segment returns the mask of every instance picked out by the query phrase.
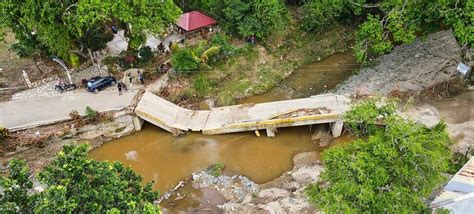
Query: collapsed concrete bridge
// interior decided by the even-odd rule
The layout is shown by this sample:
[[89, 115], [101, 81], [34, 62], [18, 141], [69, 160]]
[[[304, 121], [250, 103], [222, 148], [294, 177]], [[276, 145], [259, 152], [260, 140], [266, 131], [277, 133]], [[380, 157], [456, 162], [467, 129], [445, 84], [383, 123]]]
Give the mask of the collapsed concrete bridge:
[[267, 136], [274, 137], [277, 131], [277, 128], [318, 124], [330, 124], [332, 133], [334, 137], [340, 136], [343, 128], [342, 114], [349, 108], [350, 99], [344, 96], [331, 94], [319, 95], [307, 98], [256, 104], [247, 104], [222, 107], [209, 110], [191, 110], [180, 107], [160, 97], [146, 91], [135, 109], [136, 115], [142, 119], [176, 135], [186, 132], [191, 131], [201, 132], [208, 135], [260, 130], [266, 129]]

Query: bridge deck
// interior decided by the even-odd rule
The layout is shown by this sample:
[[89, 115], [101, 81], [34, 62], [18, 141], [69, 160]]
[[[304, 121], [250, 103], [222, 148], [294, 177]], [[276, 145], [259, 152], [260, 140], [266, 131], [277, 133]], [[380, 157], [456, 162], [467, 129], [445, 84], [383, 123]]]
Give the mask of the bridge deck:
[[222, 107], [204, 111], [199, 111], [189, 110], [178, 106], [164, 99], [150, 93], [145, 93], [136, 108], [135, 113], [141, 118], [147, 121], [175, 134], [187, 131], [202, 131], [203, 134], [219, 134], [264, 129], [272, 129], [280, 127], [298, 126], [305, 125], [327, 123], [333, 123], [341, 120], [342, 113], [348, 109], [349, 99], [343, 96], [330, 94], [315, 96], [308, 98], [290, 100], [256, 104], [250, 104]]

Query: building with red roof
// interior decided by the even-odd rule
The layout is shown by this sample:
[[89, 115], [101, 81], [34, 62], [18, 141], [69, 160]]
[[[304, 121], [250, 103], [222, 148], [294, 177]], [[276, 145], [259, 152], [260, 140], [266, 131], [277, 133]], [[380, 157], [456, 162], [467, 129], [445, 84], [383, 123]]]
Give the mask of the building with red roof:
[[217, 23], [217, 21], [210, 17], [198, 11], [193, 11], [182, 14], [177, 23], [177, 24], [184, 32], [185, 33], [202, 29], [207, 29]]

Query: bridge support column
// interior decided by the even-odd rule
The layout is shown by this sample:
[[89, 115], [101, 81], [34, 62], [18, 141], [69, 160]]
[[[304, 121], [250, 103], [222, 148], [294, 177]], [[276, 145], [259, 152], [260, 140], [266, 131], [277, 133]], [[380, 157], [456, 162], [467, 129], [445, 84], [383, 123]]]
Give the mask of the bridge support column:
[[134, 116], [133, 118], [132, 116], [132, 122], [134, 126], [135, 131], [139, 131], [141, 130], [144, 123], [144, 120], [138, 117]]
[[266, 128], [266, 131], [267, 137], [276, 137], [277, 129], [278, 128]]
[[341, 120], [339, 120], [330, 124], [331, 130], [333, 137], [337, 137], [341, 136], [343, 127], [343, 121]]

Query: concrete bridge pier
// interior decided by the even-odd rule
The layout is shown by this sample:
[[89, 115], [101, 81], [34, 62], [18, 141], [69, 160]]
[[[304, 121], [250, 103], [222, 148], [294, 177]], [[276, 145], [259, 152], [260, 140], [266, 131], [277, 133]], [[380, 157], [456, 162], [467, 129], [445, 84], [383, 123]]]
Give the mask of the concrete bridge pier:
[[134, 126], [135, 131], [141, 131], [142, 127], [144, 123], [144, 120], [136, 116], [133, 116], [132, 118], [132, 122]]
[[330, 126], [333, 137], [337, 137], [341, 136], [343, 127], [343, 122], [342, 120], [338, 120], [338, 121], [331, 123], [330, 122]]
[[277, 129], [276, 127], [271, 127], [273, 128], [266, 128], [266, 131], [267, 137], [276, 137]]

